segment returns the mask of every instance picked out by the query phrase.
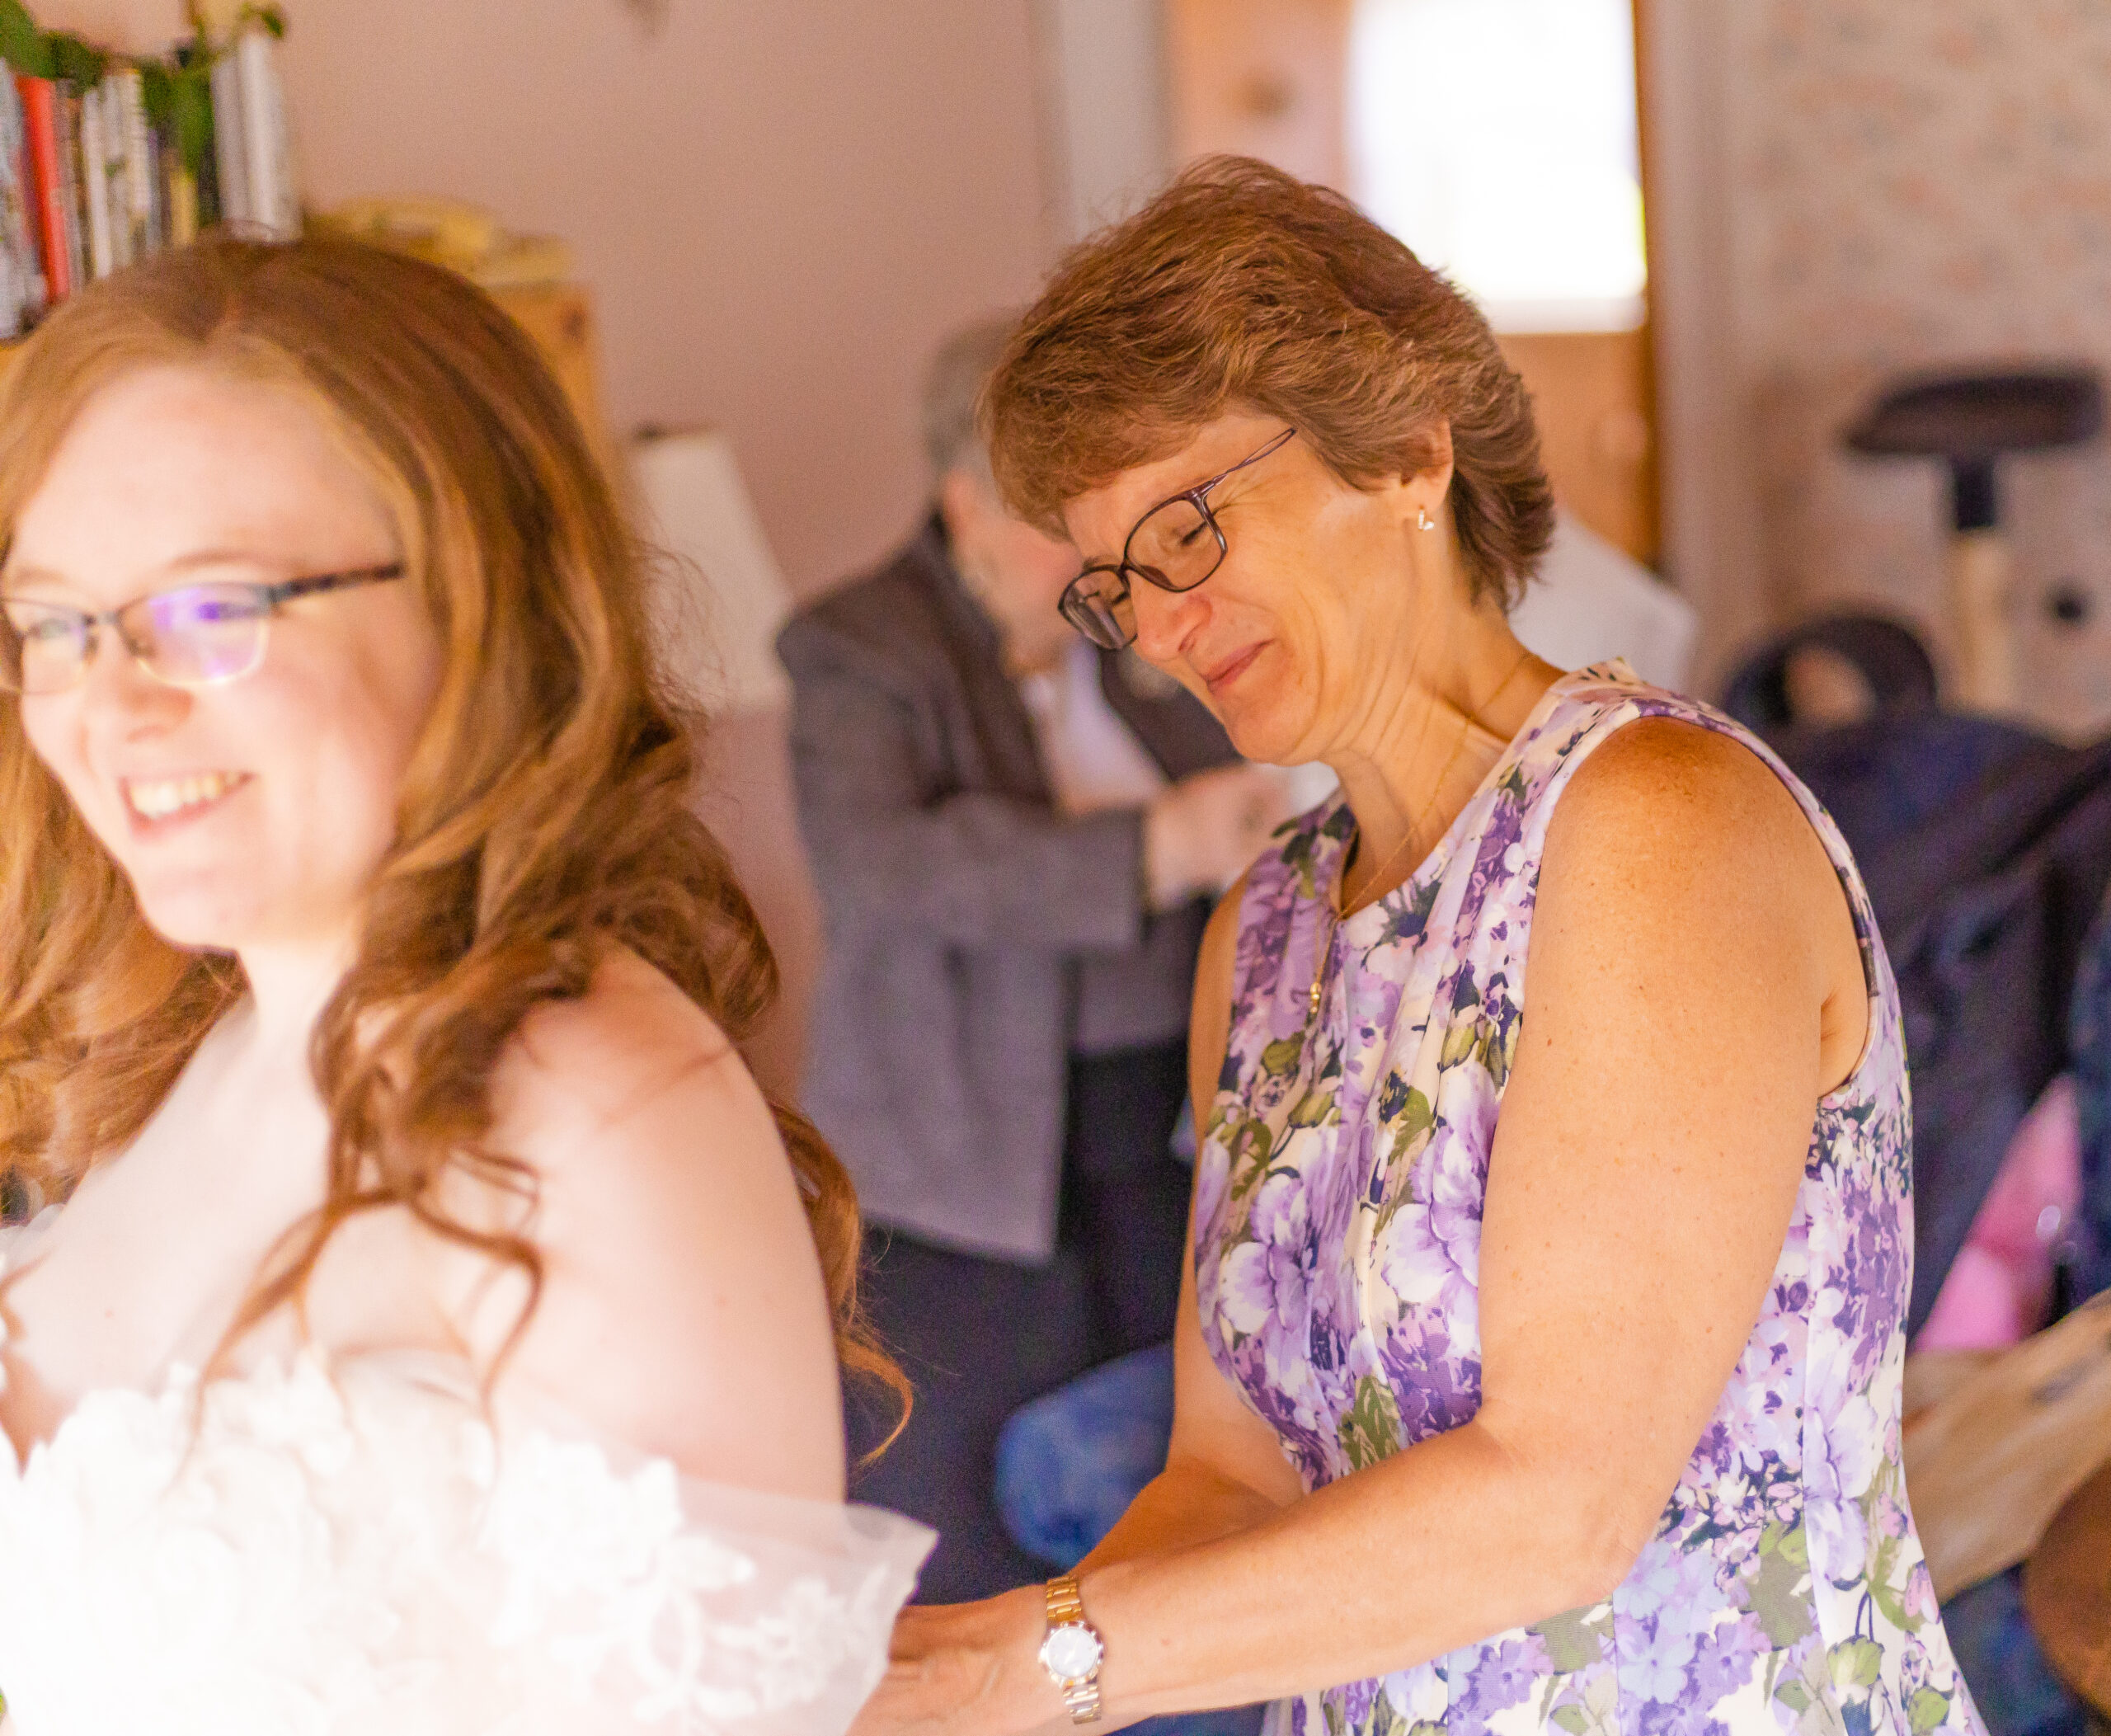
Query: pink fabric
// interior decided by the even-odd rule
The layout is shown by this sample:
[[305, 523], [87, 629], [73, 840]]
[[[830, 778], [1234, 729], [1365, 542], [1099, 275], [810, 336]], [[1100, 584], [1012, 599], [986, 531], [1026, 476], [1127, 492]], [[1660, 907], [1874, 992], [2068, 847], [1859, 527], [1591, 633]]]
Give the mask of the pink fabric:
[[1916, 1350], [1998, 1348], [2017, 1343], [2045, 1324], [2052, 1298], [2052, 1247], [2080, 1204], [2080, 1183], [2078, 1115], [2073, 1080], [2064, 1074], [2048, 1088], [2015, 1134], [1994, 1183], [1913, 1346]]

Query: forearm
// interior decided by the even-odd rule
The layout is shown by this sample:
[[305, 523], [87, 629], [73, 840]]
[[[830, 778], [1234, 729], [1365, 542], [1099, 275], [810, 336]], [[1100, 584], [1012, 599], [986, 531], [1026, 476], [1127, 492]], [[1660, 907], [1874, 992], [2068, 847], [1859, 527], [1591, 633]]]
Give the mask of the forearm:
[[1087, 1564], [1084, 1606], [1109, 1646], [1100, 1685], [1116, 1720], [1257, 1702], [1403, 1669], [1491, 1635], [1591, 1601], [1619, 1577], [1621, 1554], [1640, 1540], [1617, 1541], [1587, 1479], [1554, 1465], [1528, 1465], [1470, 1423], [1225, 1534], [1203, 1540], [1204, 1519], [1183, 1545], [1168, 1520], [1152, 1522], [1171, 1547]]
[[1162, 1555], [1247, 1531], [1280, 1510], [1277, 1504], [1247, 1484], [1221, 1474], [1198, 1459], [1174, 1457], [1164, 1472], [1141, 1491], [1112, 1530], [1085, 1559], [1079, 1571], [1085, 1574], [1115, 1563]]

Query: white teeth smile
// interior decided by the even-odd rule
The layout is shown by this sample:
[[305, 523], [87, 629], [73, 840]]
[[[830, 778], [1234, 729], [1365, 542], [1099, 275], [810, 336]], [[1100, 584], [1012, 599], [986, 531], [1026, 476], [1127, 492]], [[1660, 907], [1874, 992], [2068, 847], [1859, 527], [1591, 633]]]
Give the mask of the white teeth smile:
[[210, 805], [245, 780], [242, 774], [210, 773], [156, 780], [125, 780], [121, 787], [127, 805], [136, 816], [150, 821], [162, 821], [190, 810]]

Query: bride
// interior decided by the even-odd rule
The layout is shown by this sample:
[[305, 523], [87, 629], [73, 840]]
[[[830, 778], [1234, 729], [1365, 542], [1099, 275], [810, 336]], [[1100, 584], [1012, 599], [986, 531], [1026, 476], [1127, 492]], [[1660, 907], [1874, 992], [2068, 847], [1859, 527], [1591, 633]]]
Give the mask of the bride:
[[731, 1045], [773, 986], [760, 931], [714, 842], [687, 811], [691, 749], [648, 664], [639, 557], [560, 393], [525, 340], [478, 292], [431, 267], [341, 242], [214, 242], [158, 256], [68, 302], [27, 346], [0, 409], [0, 1173], [21, 1228], [0, 1232], [0, 1677], [12, 1736], [840, 1730], [877, 1678], [927, 1534], [843, 1503], [839, 1370], [892, 1374], [857, 1322], [855, 1207], [846, 1179], [810, 1127], [764, 1101]]

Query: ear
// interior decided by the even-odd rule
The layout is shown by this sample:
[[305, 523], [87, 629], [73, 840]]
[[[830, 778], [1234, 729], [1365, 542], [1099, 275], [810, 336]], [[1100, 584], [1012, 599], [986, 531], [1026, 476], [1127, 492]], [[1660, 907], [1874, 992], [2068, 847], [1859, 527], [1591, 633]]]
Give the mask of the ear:
[[1370, 491], [1386, 499], [1405, 528], [1417, 529], [1423, 518], [1440, 522], [1455, 473], [1453, 442], [1447, 419], [1432, 423], [1423, 435], [1429, 461], [1411, 475], [1388, 477]]
[[975, 542], [976, 529], [983, 515], [981, 491], [976, 479], [964, 469], [953, 468], [939, 478], [936, 503], [950, 543], [957, 552]]
[[1430, 458], [1424, 468], [1405, 482], [1412, 512], [1427, 514], [1432, 519], [1439, 518], [1454, 477], [1454, 446], [1448, 418], [1432, 424], [1426, 436]]

